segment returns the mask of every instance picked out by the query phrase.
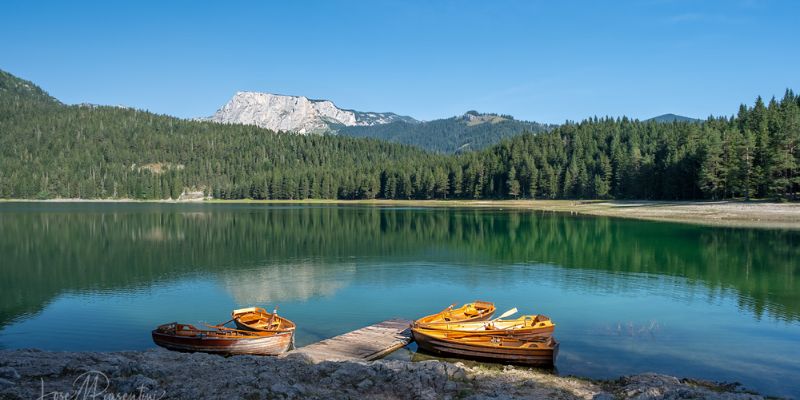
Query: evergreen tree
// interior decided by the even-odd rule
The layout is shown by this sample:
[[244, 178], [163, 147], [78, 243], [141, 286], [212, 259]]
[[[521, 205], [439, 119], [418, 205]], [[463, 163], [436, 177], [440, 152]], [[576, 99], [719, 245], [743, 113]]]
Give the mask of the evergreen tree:
[[507, 191], [509, 197], [517, 198], [520, 194], [520, 184], [517, 178], [516, 174], [516, 170], [514, 166], [511, 166], [508, 172], [508, 177], [506, 181]]
[[714, 199], [722, 197], [726, 183], [725, 180], [726, 173], [724, 164], [722, 158], [722, 148], [721, 141], [718, 134], [712, 134], [704, 150], [705, 155], [700, 172], [700, 186], [705, 194]]

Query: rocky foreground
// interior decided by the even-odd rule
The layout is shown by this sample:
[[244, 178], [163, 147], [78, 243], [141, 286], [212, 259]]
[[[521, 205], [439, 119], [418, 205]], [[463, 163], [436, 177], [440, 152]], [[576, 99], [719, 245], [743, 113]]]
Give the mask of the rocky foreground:
[[300, 357], [275, 358], [244, 356], [226, 358], [204, 354], [181, 354], [158, 349], [139, 352], [90, 353], [86, 352], [47, 352], [32, 350], [0, 351], [0, 399], [90, 399], [171, 399], [202, 398], [293, 399], [297, 398], [446, 399], [532, 398], [585, 399], [664, 399], [683, 398], [732, 399], [761, 399], [761, 396], [746, 392], [737, 386], [690, 380], [655, 374], [644, 374], [625, 377], [610, 381], [592, 381], [570, 377], [563, 377], [519, 367], [503, 367], [469, 366], [437, 361], [412, 362], [392, 360], [369, 362], [325, 362], [315, 365]]

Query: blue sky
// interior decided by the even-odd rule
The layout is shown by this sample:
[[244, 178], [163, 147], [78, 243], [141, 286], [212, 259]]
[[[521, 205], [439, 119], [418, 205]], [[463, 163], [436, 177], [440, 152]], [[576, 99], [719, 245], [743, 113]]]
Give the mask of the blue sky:
[[751, 103], [756, 96], [781, 96], [787, 87], [800, 92], [800, 1], [698, 1], [643, 0], [637, 1], [273, 1], [230, 1], [214, 3], [191, 1], [3, 2], [0, 29], [0, 68], [37, 83], [66, 103], [121, 104], [182, 117], [209, 116], [239, 89], [331, 99], [340, 107], [369, 111], [391, 111], [427, 120], [457, 115], [471, 109], [510, 114], [522, 119], [554, 123], [606, 115], [645, 118], [668, 112], [697, 117], [733, 114], [741, 102]]

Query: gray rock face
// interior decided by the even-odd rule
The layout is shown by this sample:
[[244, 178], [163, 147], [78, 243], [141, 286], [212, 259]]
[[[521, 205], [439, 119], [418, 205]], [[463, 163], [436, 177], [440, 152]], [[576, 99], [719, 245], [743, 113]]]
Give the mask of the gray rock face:
[[8, 379], [13, 380], [19, 379], [21, 377], [19, 373], [12, 367], [0, 367], [0, 378]]
[[608, 399], [612, 398], [639, 399], [713, 398], [720, 399], [762, 399], [758, 395], [747, 393], [734, 386], [695, 381], [654, 374], [635, 375], [611, 381], [596, 382], [570, 377], [562, 377], [532, 369], [474, 366], [433, 360], [418, 362], [383, 360], [372, 362], [326, 362], [310, 364], [301, 359], [259, 357], [253, 356], [222, 357], [213, 355], [176, 353], [159, 349], [140, 352], [91, 353], [87, 352], [47, 352], [24, 350], [0, 351], [0, 399], [45, 398], [134, 398], [195, 399], [199, 398], [298, 399], [378, 398], [383, 399], [551, 399]]
[[414, 121], [409, 117], [405, 117], [390, 113], [359, 112], [337, 108], [330, 100], [311, 100], [302, 96], [292, 96], [253, 92], [237, 92], [232, 99], [214, 114], [209, 120], [221, 123], [233, 123], [254, 125], [276, 131], [283, 131], [304, 134], [321, 133], [331, 130], [332, 126], [340, 125], [347, 126], [387, 124], [397, 120]]

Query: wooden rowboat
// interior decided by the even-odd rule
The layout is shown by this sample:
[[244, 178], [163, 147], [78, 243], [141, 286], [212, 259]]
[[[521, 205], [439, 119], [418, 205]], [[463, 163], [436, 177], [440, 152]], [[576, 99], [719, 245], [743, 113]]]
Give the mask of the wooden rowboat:
[[477, 301], [465, 304], [460, 307], [456, 308], [454, 304], [445, 309], [441, 312], [423, 317], [415, 321], [414, 325], [434, 323], [459, 322], [482, 321], [490, 318], [495, 313], [495, 308], [494, 303], [482, 301]]
[[478, 336], [498, 336], [513, 337], [519, 339], [533, 339], [551, 336], [555, 328], [555, 324], [551, 321], [549, 317], [542, 315], [526, 315], [516, 319], [500, 319], [489, 321], [465, 322], [445, 322], [421, 324], [415, 324], [413, 328], [423, 331], [435, 331], [444, 332], [451, 338], [456, 338]]
[[257, 307], [250, 307], [239, 309], [232, 311], [232, 318], [238, 329], [248, 331], [271, 332], [284, 332], [295, 331], [296, 325], [291, 321], [276, 314], [278, 312], [268, 313], [265, 309]]
[[550, 337], [539, 338], [534, 340], [526, 340], [502, 336], [476, 336], [453, 338], [447, 336], [447, 332], [441, 331], [425, 331], [412, 328], [412, 334], [420, 349], [438, 355], [472, 359], [482, 361], [518, 364], [547, 367], [555, 365], [559, 344], [554, 338]]
[[174, 322], [160, 326], [151, 332], [153, 340], [157, 345], [174, 351], [191, 352], [201, 352], [225, 355], [238, 355], [242, 354], [259, 355], [276, 355], [286, 352], [292, 344], [294, 331], [278, 332], [257, 332], [245, 331], [219, 326], [209, 326], [209, 329], [199, 329], [191, 325]]

